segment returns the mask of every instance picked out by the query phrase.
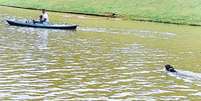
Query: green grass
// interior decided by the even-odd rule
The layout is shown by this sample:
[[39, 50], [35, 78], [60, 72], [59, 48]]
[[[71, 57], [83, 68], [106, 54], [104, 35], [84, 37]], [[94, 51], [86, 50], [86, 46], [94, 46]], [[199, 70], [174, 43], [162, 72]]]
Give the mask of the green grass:
[[37, 9], [44, 8], [50, 10], [62, 11], [67, 12], [85, 13], [88, 14], [98, 14], [103, 15], [109, 12], [114, 13], [115, 13], [121, 17], [128, 19], [137, 20], [143, 20], [159, 22], [173, 23], [182, 24], [201, 25], [201, 1], [199, 0], [0, 0], [0, 4], [2, 5], [6, 5], [24, 7], [39, 8]]

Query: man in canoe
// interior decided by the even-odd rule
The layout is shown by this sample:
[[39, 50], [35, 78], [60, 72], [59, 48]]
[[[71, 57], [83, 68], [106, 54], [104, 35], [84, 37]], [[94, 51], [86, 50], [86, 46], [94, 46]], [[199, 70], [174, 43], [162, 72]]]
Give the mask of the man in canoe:
[[39, 21], [37, 21], [33, 20], [34, 25], [36, 23], [48, 24], [49, 20], [48, 14], [45, 9], [42, 9], [42, 13], [39, 17]]

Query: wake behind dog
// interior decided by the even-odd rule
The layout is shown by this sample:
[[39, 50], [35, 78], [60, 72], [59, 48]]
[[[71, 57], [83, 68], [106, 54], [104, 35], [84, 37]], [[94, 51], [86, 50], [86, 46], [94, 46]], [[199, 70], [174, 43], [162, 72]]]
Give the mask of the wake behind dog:
[[189, 71], [185, 71], [176, 69], [171, 65], [167, 64], [166, 66], [165, 64], [165, 70], [168, 75], [173, 76], [180, 79], [189, 80], [194, 81], [201, 80], [201, 73], [196, 73]]

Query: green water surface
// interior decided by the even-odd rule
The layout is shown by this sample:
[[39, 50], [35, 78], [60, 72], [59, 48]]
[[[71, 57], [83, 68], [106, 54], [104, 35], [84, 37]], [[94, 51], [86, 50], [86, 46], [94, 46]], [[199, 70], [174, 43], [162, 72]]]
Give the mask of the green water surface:
[[[119, 19], [96, 17], [81, 15], [65, 14], [49, 12], [50, 20], [55, 23], [71, 23], [80, 25], [76, 31], [51, 30], [41, 29], [25, 28], [9, 26], [4, 19], [36, 19], [41, 12], [28, 10], [0, 7], [0, 93], [0, 100], [34, 100], [63, 101], [72, 100], [74, 101], [81, 100], [145, 100], [149, 101], [154, 100], [201, 100], [201, 84], [200, 80], [195, 79], [201, 70], [201, 27], [197, 27], [166, 24], [143, 22], [127, 21]], [[165, 64], [173, 64], [177, 70], [188, 71], [192, 79], [182, 78], [175, 76], [168, 75], [163, 68]]]

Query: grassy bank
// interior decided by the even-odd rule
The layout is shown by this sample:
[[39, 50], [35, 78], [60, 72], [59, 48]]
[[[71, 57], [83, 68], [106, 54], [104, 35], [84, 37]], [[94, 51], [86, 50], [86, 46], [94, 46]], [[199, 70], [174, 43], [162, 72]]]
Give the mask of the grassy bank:
[[5, 5], [22, 7], [31, 8], [35, 8], [39, 9], [44, 8], [50, 10], [66, 12], [71, 12], [89, 14], [106, 15], [111, 16], [114, 12], [116, 15], [114, 16], [122, 17], [126, 19], [139, 20], [151, 21], [169, 23], [183, 24], [196, 25], [201, 25], [201, 1], [199, 0], [0, 0], [0, 5]]

